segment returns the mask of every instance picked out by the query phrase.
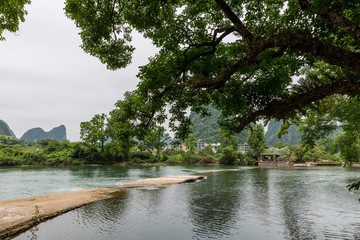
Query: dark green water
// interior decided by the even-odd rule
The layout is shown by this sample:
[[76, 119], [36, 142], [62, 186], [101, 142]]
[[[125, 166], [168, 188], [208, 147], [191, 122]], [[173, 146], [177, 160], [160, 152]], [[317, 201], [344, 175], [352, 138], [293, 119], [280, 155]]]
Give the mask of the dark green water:
[[[241, 169], [237, 171], [215, 172], [207, 173], [207, 179], [198, 182], [158, 188], [138, 189], [127, 190], [117, 197], [97, 202], [75, 210], [43, 223], [14, 239], [153, 239], [304, 239], [356, 239], [360, 234], [360, 211], [359, 194], [347, 190], [345, 186], [360, 176], [360, 171], [356, 169], [336, 168], [275, 169]], [[158, 171], [189, 172], [193, 173], [198, 172], [211, 171], [213, 169], [179, 168], [166, 167]]]

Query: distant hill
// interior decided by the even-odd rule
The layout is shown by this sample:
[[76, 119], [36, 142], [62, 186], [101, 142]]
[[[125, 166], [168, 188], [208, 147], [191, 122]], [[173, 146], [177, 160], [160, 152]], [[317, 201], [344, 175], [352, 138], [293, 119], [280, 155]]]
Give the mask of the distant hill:
[[295, 125], [291, 125], [288, 130], [288, 134], [283, 135], [280, 139], [277, 136], [278, 133], [282, 124], [280, 121], [276, 121], [273, 119], [271, 119], [268, 125], [268, 127], [267, 131], [265, 135], [266, 144], [270, 147], [274, 145], [275, 143], [279, 141], [283, 143], [284, 144], [295, 145], [300, 143], [301, 141], [300, 133], [298, 131], [298, 127]]
[[[217, 122], [217, 119], [220, 115], [220, 111], [217, 110], [211, 107], [209, 107], [209, 109], [212, 115], [210, 117], [202, 118], [201, 119], [201, 115], [191, 111], [190, 118], [193, 124], [192, 129], [195, 138], [198, 139], [202, 139], [207, 143], [217, 143], [221, 142], [221, 140], [218, 135], [219, 133], [219, 126]], [[245, 143], [248, 135], [248, 131], [244, 131], [238, 134], [234, 134], [237, 136], [239, 144], [241, 143]]]
[[66, 140], [66, 129], [64, 125], [61, 125], [61, 126], [53, 128], [51, 131], [47, 132], [46, 132], [41, 128], [35, 128], [31, 129], [24, 133], [24, 134], [21, 138], [21, 140], [23, 140], [27, 142], [33, 142], [47, 138], [56, 140], [60, 142], [61, 142], [64, 140]]
[[14, 133], [10, 128], [6, 122], [2, 120], [0, 120], [0, 135], [11, 136], [15, 138], [16, 138], [15, 134]]

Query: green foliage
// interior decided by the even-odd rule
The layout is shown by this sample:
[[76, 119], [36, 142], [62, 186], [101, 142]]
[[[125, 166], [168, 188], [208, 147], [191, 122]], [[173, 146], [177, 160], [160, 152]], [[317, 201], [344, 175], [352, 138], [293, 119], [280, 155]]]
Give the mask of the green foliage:
[[[290, 148], [291, 153], [294, 155], [295, 159], [296, 160], [312, 162], [312, 161], [316, 161], [324, 159], [325, 160], [329, 160], [333, 162], [340, 162], [340, 158], [333, 154], [337, 153], [335, 152], [333, 146], [330, 148], [326, 148], [323, 144], [319, 143], [313, 146], [305, 145], [301, 144], [292, 146]], [[328, 141], [327, 139], [326, 142]]]
[[327, 159], [325, 158], [326, 154], [325, 149], [323, 146], [314, 146], [314, 147], [310, 149], [304, 154], [303, 159], [309, 162], [312, 161], [317, 161], [321, 159]]
[[236, 161], [238, 156], [237, 152], [234, 150], [232, 146], [228, 146], [226, 147], [222, 147], [219, 159], [219, 163], [227, 165], [231, 165], [235, 164]]
[[250, 150], [259, 161], [260, 159], [260, 154], [262, 150], [266, 148], [264, 132], [264, 127], [260, 124], [255, 124], [249, 132], [248, 139], [247, 137], [247, 142], [249, 146]]
[[207, 146], [199, 151], [199, 155], [206, 156], [215, 156], [215, 153], [214, 153], [212, 145], [207, 145]]
[[[111, 162], [113, 163], [126, 161], [129, 159], [125, 159], [124, 156], [121, 146], [116, 139], [112, 141], [108, 142], [104, 145], [104, 151], [102, 155], [102, 161], [105, 162]], [[131, 152], [128, 153], [131, 154]]]
[[176, 150], [175, 154], [169, 155], [165, 155], [164, 153], [163, 157], [162, 162], [169, 164], [173, 164], [178, 165], [178, 164], [185, 165], [193, 165], [199, 163], [202, 158], [199, 154], [191, 152], [177, 151]]
[[288, 144], [283, 144], [283, 143], [279, 141], [277, 142], [272, 146], [275, 148], [283, 148], [289, 146]]
[[51, 153], [58, 151], [61, 151], [62, 149], [61, 145], [58, 141], [54, 140], [51, 140], [48, 144], [44, 149], [44, 152], [48, 154]]
[[46, 159], [46, 155], [44, 153], [40, 152], [25, 152], [22, 156], [20, 161], [22, 165], [40, 165], [44, 164]]
[[19, 160], [18, 162], [15, 156], [4, 156], [0, 155], [0, 166], [13, 166], [20, 165]]
[[189, 165], [193, 165], [197, 163], [201, 160], [201, 157], [199, 155], [192, 152], [186, 152], [188, 153], [183, 153], [182, 156], [182, 164]]
[[[219, 133], [220, 129], [219, 125], [217, 121], [220, 116], [220, 111], [213, 108], [213, 107], [209, 106], [208, 109], [210, 116], [203, 116], [195, 112], [190, 112], [190, 119], [192, 123], [191, 129], [196, 139], [202, 139], [208, 143], [217, 143], [221, 142], [221, 139], [218, 133]], [[239, 133], [235, 134], [239, 143], [245, 143], [248, 133], [247, 129]]]
[[360, 145], [359, 134], [358, 132], [348, 131], [343, 131], [345, 132], [339, 134], [336, 138], [335, 144], [336, 148], [344, 159], [346, 164], [350, 165], [354, 162], [359, 162], [360, 158]]
[[190, 152], [193, 153], [194, 153], [197, 147], [197, 141], [195, 137], [193, 136], [195, 135], [190, 134], [188, 138], [185, 141], [185, 145]]
[[304, 160], [304, 156], [306, 152], [306, 148], [301, 144], [299, 144], [297, 145], [291, 146], [290, 151], [295, 155], [297, 159], [302, 160]]
[[[73, 17], [77, 18], [76, 24], [78, 28], [82, 29], [80, 36], [83, 42], [82, 48], [88, 53], [100, 59], [102, 62], [107, 64], [108, 68], [113, 70], [125, 66], [131, 62], [131, 55], [134, 50], [135, 49], [126, 42], [131, 41], [131, 30], [127, 25], [122, 23], [124, 19], [119, 14], [109, 7], [113, 5], [126, 10], [125, 6], [120, 6], [119, 3], [107, 0], [100, 2], [68, 0], [65, 9], [69, 17]], [[84, 19], [81, 19], [84, 13], [92, 13]], [[99, 14], [92, 14], [95, 12]], [[110, 24], [103, 24], [105, 23], [112, 23]], [[89, 35], [93, 35], [90, 38]]]
[[[125, 99], [119, 101], [115, 104], [116, 108], [110, 112], [110, 116], [108, 120], [108, 130], [107, 130], [112, 141], [117, 141], [123, 159], [127, 161], [130, 157], [130, 151], [137, 143], [136, 139], [144, 141], [147, 135], [149, 139], [149, 134], [154, 134], [152, 136], [158, 137], [160, 133], [163, 129], [155, 127], [158, 125], [153, 125], [148, 122], [147, 116], [151, 115], [151, 106], [145, 102], [141, 95], [140, 95], [135, 92], [125, 92]], [[164, 117], [163, 113], [159, 115], [153, 117], [159, 121], [157, 122], [163, 123]], [[158, 144], [162, 145], [164, 142], [158, 139], [157, 145]], [[138, 110], [141, 109], [142, 114], [138, 115]], [[138, 127], [138, 123], [139, 124], [144, 127]], [[150, 131], [154, 131], [153, 133]]]
[[5, 146], [13, 146], [21, 144], [23, 144], [23, 141], [15, 139], [14, 137], [10, 136], [0, 135], [0, 144], [4, 145]]
[[35, 213], [33, 217], [32, 218], [33, 221], [37, 224], [41, 222], [42, 216], [40, 213], [39, 207], [36, 205], [35, 206]]
[[[135, 92], [126, 94], [122, 107], [123, 114], [113, 121], [125, 120], [118, 124], [129, 124], [131, 131], [139, 134], [140, 128], [163, 123], [165, 108], [169, 106], [170, 124], [178, 139], [184, 140], [190, 132], [191, 121], [188, 115], [188, 109], [199, 114], [206, 115], [208, 105], [221, 110], [219, 121], [220, 126], [234, 132], [241, 132], [246, 126], [259, 120], [278, 119], [290, 119], [307, 115], [306, 110], [315, 106], [319, 101], [335, 94], [346, 96], [358, 95], [360, 55], [359, 4], [355, 1], [285, 1], [277, 0], [255, 1], [246, 0], [238, 1], [200, 1], [196, 2], [188, 0], [180, 1], [112, 1], [108, 0], [100, 1], [67, 0], [65, 10], [68, 18], [72, 19], [80, 30], [83, 49], [107, 65], [108, 69], [117, 69], [127, 66], [130, 62], [134, 48], [131, 44], [131, 31], [136, 31], [152, 41], [159, 50], [157, 54], [150, 59], [148, 64], [141, 67], [138, 75], [140, 82]], [[200, 138], [199, 131], [204, 132], [206, 138], [213, 135], [199, 127], [196, 137]], [[302, 75], [306, 77], [294, 83], [291, 78]], [[131, 146], [129, 136], [126, 145]], [[209, 124], [212, 128], [217, 129], [213, 124]]]
[[317, 105], [307, 111], [307, 118], [303, 119], [300, 124], [299, 130], [301, 133], [301, 141], [305, 144], [314, 146], [315, 142], [327, 137], [335, 137], [343, 128], [353, 131], [359, 131], [360, 127], [360, 121], [357, 120], [360, 118], [359, 110], [360, 104], [358, 97], [353, 97], [334, 95], [336, 96], [329, 97], [318, 102]]
[[216, 163], [216, 159], [212, 156], [208, 155], [209, 156], [202, 157], [198, 163], [196, 164], [199, 165], [203, 165], [214, 164]]
[[244, 159], [244, 164], [247, 165], [253, 165], [251, 166], [256, 165], [256, 162], [257, 160], [251, 157], [246, 156]]
[[333, 153], [333, 154], [337, 152], [337, 148], [336, 144], [335, 139], [328, 137], [321, 139], [317, 144], [320, 146], [324, 147], [324, 150], [329, 153]]
[[231, 147], [233, 151], [237, 151], [238, 146], [238, 142], [236, 137], [229, 132], [224, 130], [220, 130], [219, 135], [219, 136], [222, 141], [220, 146], [221, 148], [222, 149], [226, 147]]
[[166, 163], [171, 164], [182, 164], [183, 162], [182, 154], [175, 154], [177, 155], [172, 155], [167, 157]]
[[107, 136], [105, 129], [106, 127], [106, 122], [107, 116], [104, 114], [97, 114], [88, 122], [82, 122], [80, 125], [80, 137], [84, 143], [89, 145], [92, 147], [100, 147], [102, 152], [103, 150], [104, 144], [106, 140]]
[[168, 142], [169, 136], [165, 131], [165, 128], [161, 126], [155, 126], [154, 129], [150, 130], [146, 136], [144, 141], [146, 149], [156, 149], [157, 154], [159, 157], [160, 153], [160, 151], [166, 144], [167, 140]]
[[134, 163], [153, 163], [157, 161], [157, 158], [151, 153], [147, 151], [136, 151], [138, 152], [133, 152], [131, 158], [131, 162]]
[[46, 158], [46, 165], [68, 165], [73, 163], [71, 156], [71, 150], [64, 150], [55, 152], [52, 153], [47, 155]]
[[20, 22], [24, 22], [27, 11], [25, 10], [25, 6], [31, 2], [30, 0], [7, 0], [5, 1], [0, 1], [0, 40], [5, 40], [4, 36], [3, 35], [4, 31], [8, 31], [14, 33], [18, 31]]
[[300, 143], [301, 139], [298, 130], [297, 126], [293, 124], [289, 126], [281, 137], [279, 139], [278, 133], [279, 133], [281, 129], [281, 125], [282, 125], [280, 121], [276, 121], [275, 119], [271, 119], [268, 125], [268, 127], [267, 131], [265, 135], [266, 142], [268, 146], [274, 146], [275, 143], [279, 142], [283, 144], [295, 145]]

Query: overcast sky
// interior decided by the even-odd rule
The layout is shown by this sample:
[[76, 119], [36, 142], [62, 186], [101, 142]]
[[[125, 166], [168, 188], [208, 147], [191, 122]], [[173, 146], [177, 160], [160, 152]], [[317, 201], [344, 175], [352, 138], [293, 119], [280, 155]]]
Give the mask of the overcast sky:
[[134, 45], [137, 49], [133, 57], [133, 64], [122, 70], [110, 71], [97, 59], [85, 53], [80, 47], [81, 41], [74, 23], [65, 17], [63, 0], [32, 0], [32, 4], [27, 8], [28, 12], [24, 23], [20, 25], [20, 31], [16, 34], [5, 34], [6, 41], [0, 41], [0, 107], [1, 111], [0, 119], [6, 121], [19, 139], [30, 128], [40, 127], [47, 131], [62, 124], [66, 126], [68, 140], [73, 141], [79, 141], [80, 122], [90, 120], [95, 114], [104, 113], [108, 114], [113, 108], [116, 101], [123, 98], [123, 94], [127, 91], [135, 89], [138, 82], [136, 75], [138, 71], [138, 67], [147, 63], [148, 57], [153, 56], [156, 50], [149, 41], [143, 39], [136, 34], [134, 38]]

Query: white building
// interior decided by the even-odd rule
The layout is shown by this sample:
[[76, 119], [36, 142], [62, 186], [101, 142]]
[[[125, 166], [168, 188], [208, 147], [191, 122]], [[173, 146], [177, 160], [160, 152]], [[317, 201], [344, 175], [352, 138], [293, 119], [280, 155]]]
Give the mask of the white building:
[[242, 144], [239, 144], [238, 146], [238, 150], [236, 151], [244, 153], [248, 151], [249, 149], [249, 145], [246, 143]]
[[197, 151], [198, 151], [204, 148], [208, 145], [203, 139], [198, 139], [197, 144]]

